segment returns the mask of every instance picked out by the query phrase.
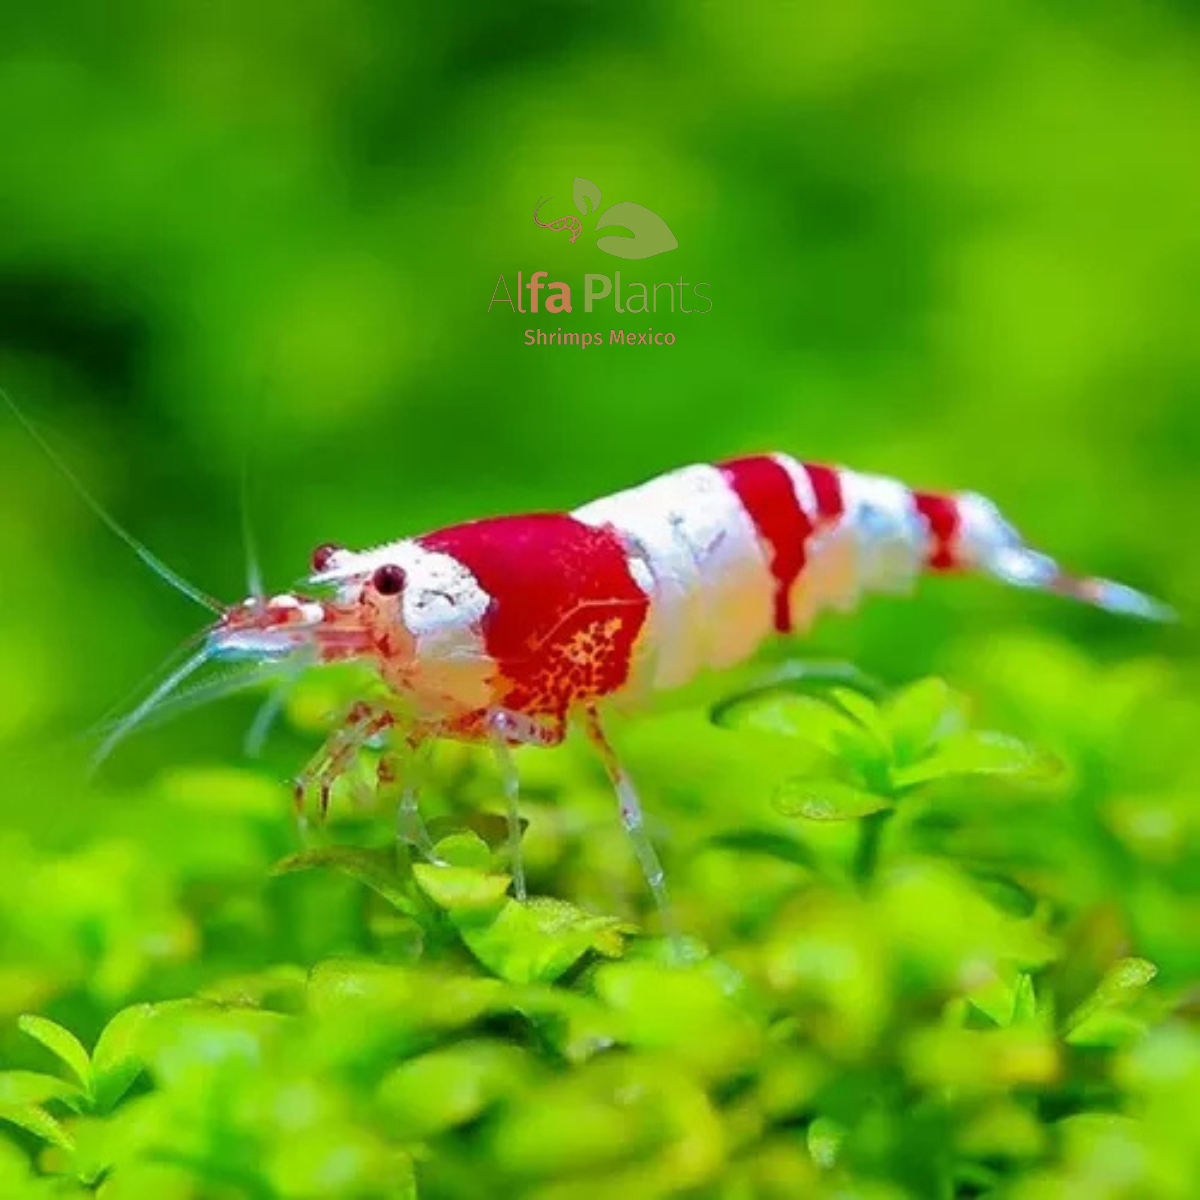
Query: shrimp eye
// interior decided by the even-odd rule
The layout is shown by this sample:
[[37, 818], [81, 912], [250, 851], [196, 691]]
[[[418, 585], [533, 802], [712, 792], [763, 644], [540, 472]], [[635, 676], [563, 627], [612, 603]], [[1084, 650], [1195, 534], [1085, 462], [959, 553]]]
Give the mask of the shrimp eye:
[[404, 570], [400, 566], [393, 564], [385, 564], [377, 569], [372, 578], [373, 587], [379, 594], [387, 596], [399, 594], [405, 585], [406, 577]]
[[344, 548], [339, 545], [331, 543], [323, 543], [315, 548], [311, 556], [311, 565], [314, 573], [320, 573], [329, 568], [335, 555], [341, 552]]

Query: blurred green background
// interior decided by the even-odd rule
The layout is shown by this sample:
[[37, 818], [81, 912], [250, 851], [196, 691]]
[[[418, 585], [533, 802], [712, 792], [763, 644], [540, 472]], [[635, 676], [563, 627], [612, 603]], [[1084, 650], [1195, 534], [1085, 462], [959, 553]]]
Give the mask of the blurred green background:
[[[336, 0], [159, 6], [131, 1], [16, 8], [6, 15], [0, 93], [0, 380], [105, 506], [191, 581], [231, 602], [246, 591], [239, 504], [242, 469], [269, 586], [283, 590], [305, 573], [310, 548], [327, 539], [358, 547], [486, 513], [570, 506], [688, 462], [772, 449], [992, 496], [1031, 540], [1071, 564], [1145, 588], [1191, 616], [1200, 586], [1196, 453], [1200, 447], [1199, 22], [1194, 5], [926, 0], [752, 5], [630, 2], [418, 5]], [[11, 834], [0, 872], [33, 845], [46, 854], [91, 843], [164, 772], [185, 764], [236, 764], [252, 704], [237, 698], [130, 739], [90, 786], [80, 780], [91, 728], [200, 625], [204, 615], [157, 583], [85, 508], [15, 421], [0, 411], [0, 818]], [[932, 581], [913, 600], [877, 599], [852, 619], [828, 618], [799, 652], [853, 661], [891, 684], [942, 672], [998, 723], [1039, 743], [1078, 748], [1093, 717], [1110, 745], [1088, 762], [1119, 791], [1190, 797], [1199, 778], [1195, 642], [1191, 627], [1151, 628], [975, 581]], [[599, 253], [589, 218], [576, 245], [532, 222], [538, 198], [543, 221], [569, 213], [575, 175], [661, 215], [680, 247], [639, 263]], [[641, 317], [582, 312], [582, 275], [619, 270], [627, 280], [708, 282], [711, 312]], [[1134, 911], [1154, 958], [1176, 985], [1196, 976], [1194, 875], [1181, 876]], [[487, 309], [498, 277], [542, 269], [572, 285], [571, 321]], [[674, 331], [673, 348], [528, 347], [525, 328], [646, 328]], [[1124, 875], [1107, 847], [1082, 875], [1087, 896], [1151, 885], [1155, 859]], [[283, 779], [316, 747], [316, 734], [284, 732], [270, 746], [267, 775]], [[14, 985], [0, 996], [6, 1014], [55, 991]], [[82, 1021], [95, 1028], [108, 1001], [138, 994], [136, 970]], [[1132, 694], [1155, 696], [1149, 718]]]

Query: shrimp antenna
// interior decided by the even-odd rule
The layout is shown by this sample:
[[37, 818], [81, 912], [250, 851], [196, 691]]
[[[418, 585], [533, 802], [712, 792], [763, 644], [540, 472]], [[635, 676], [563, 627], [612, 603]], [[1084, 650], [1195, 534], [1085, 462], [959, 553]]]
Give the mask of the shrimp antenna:
[[[187, 713], [238, 693], [256, 688], [265, 683], [281, 684], [283, 670], [278, 662], [266, 664], [239, 665], [223, 672], [211, 675], [202, 682], [185, 686], [178, 685], [170, 695], [162, 699], [137, 725], [138, 731], [155, 727], [174, 717]], [[90, 740], [99, 742], [113, 733], [126, 718], [123, 714], [99, 721], [86, 735]], [[190, 641], [186, 648], [190, 653], [195, 647]], [[172, 655], [171, 662], [179, 656]]]
[[241, 514], [242, 537], [247, 577], [247, 595], [260, 600], [265, 594], [260, 558], [250, 516], [249, 493], [249, 471], [248, 454], [242, 458], [239, 503]]
[[246, 733], [243, 744], [243, 753], [248, 758], [255, 759], [260, 757], [272, 728], [282, 712], [289, 694], [296, 684], [300, 671], [312, 661], [306, 657], [299, 657], [294, 667], [285, 669], [282, 679], [278, 680], [256, 712]]
[[164, 701], [185, 680], [209, 660], [213, 652], [210, 645], [206, 645], [169, 675], [123, 718], [116, 723], [93, 757], [91, 767], [94, 772], [110, 756], [114, 749]]
[[264, 599], [265, 593], [260, 554], [251, 519], [250, 484], [251, 455], [262, 421], [263, 398], [266, 390], [264, 381], [249, 407], [243, 432], [243, 443], [240, 468], [239, 491], [239, 503], [243, 549], [247, 578], [247, 594], [257, 600]]
[[5, 389], [0, 388], [0, 395], [26, 431], [90, 509], [111, 531], [131, 548], [141, 561], [166, 583], [201, 606], [218, 615], [224, 611], [223, 607], [214, 599], [184, 579], [118, 523], [91, 494], [58, 454], [31, 422]]

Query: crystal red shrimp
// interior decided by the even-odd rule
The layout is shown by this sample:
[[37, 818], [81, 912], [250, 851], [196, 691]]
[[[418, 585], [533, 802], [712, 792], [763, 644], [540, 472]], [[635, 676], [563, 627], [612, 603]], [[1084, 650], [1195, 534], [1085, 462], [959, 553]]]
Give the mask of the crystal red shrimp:
[[1063, 594], [1117, 613], [1161, 621], [1174, 615], [1160, 603], [1120, 583], [1069, 575], [1049, 556], [1028, 547], [991, 502], [976, 494], [918, 491], [886, 478], [770, 454], [686, 467], [566, 513], [540, 513], [478, 520], [357, 552], [326, 543], [313, 552], [310, 585], [332, 589], [329, 599], [283, 593], [224, 608], [165, 565], [102, 510], [2, 390], [1, 396], [98, 515], [162, 578], [219, 617], [205, 632], [205, 643], [111, 731], [102, 755], [204, 664], [218, 658], [280, 664], [286, 680], [308, 665], [358, 659], [374, 668], [387, 690], [385, 703], [360, 701], [297, 780], [298, 801], [315, 785], [324, 808], [333, 785], [366, 741], [389, 732], [395, 745], [378, 764], [379, 790], [399, 784], [398, 830], [427, 854], [433, 851], [418, 814], [416, 782], [398, 761], [445, 737], [492, 746], [501, 769], [508, 806], [515, 891], [525, 895], [518, 848], [517, 781], [510, 746], [558, 744], [572, 722], [582, 727], [597, 749], [619, 800], [621, 817], [655, 896], [665, 906], [663, 876], [644, 826], [638, 795], [604, 732], [602, 711], [684, 684], [701, 672], [744, 662], [768, 637], [804, 631], [822, 610], [850, 611], [868, 591], [909, 591], [922, 573], [979, 572], [1015, 585]]
[[[572, 721], [581, 725], [598, 749], [620, 801], [621, 814], [656, 896], [664, 898], [662, 873], [646, 836], [637, 795], [603, 731], [602, 710], [684, 684], [705, 669], [721, 669], [746, 660], [769, 636], [801, 632], [825, 609], [848, 611], [869, 591], [907, 591], [922, 572], [978, 571], [1020, 586], [1059, 592], [1119, 613], [1153, 619], [1170, 616], [1158, 602], [1115, 582], [1069, 576], [1049, 557], [1031, 549], [983, 496], [915, 491], [892, 480], [774, 454], [686, 467], [564, 514], [549, 512], [478, 520], [357, 552], [325, 544], [314, 553], [311, 583], [335, 589], [328, 601], [285, 594], [228, 609], [208, 635], [211, 654], [276, 657], [309, 652], [318, 663], [357, 658], [373, 665], [396, 703], [356, 706], [350, 722], [298, 781], [300, 794], [315, 781], [326, 796], [333, 776], [364, 737], [390, 726], [410, 749], [440, 737], [489, 744], [496, 749], [512, 806], [517, 792], [508, 746], [559, 743]], [[411, 829], [416, 800], [410, 790], [403, 808]]]

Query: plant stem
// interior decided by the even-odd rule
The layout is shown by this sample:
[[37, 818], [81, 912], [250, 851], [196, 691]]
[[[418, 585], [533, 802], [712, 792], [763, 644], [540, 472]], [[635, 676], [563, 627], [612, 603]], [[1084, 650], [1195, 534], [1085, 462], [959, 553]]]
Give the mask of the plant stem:
[[865, 816], [860, 822], [859, 838], [855, 852], [853, 864], [853, 874], [859, 884], [865, 884], [873, 878], [878, 862], [880, 842], [885, 824], [893, 813], [885, 810]]

